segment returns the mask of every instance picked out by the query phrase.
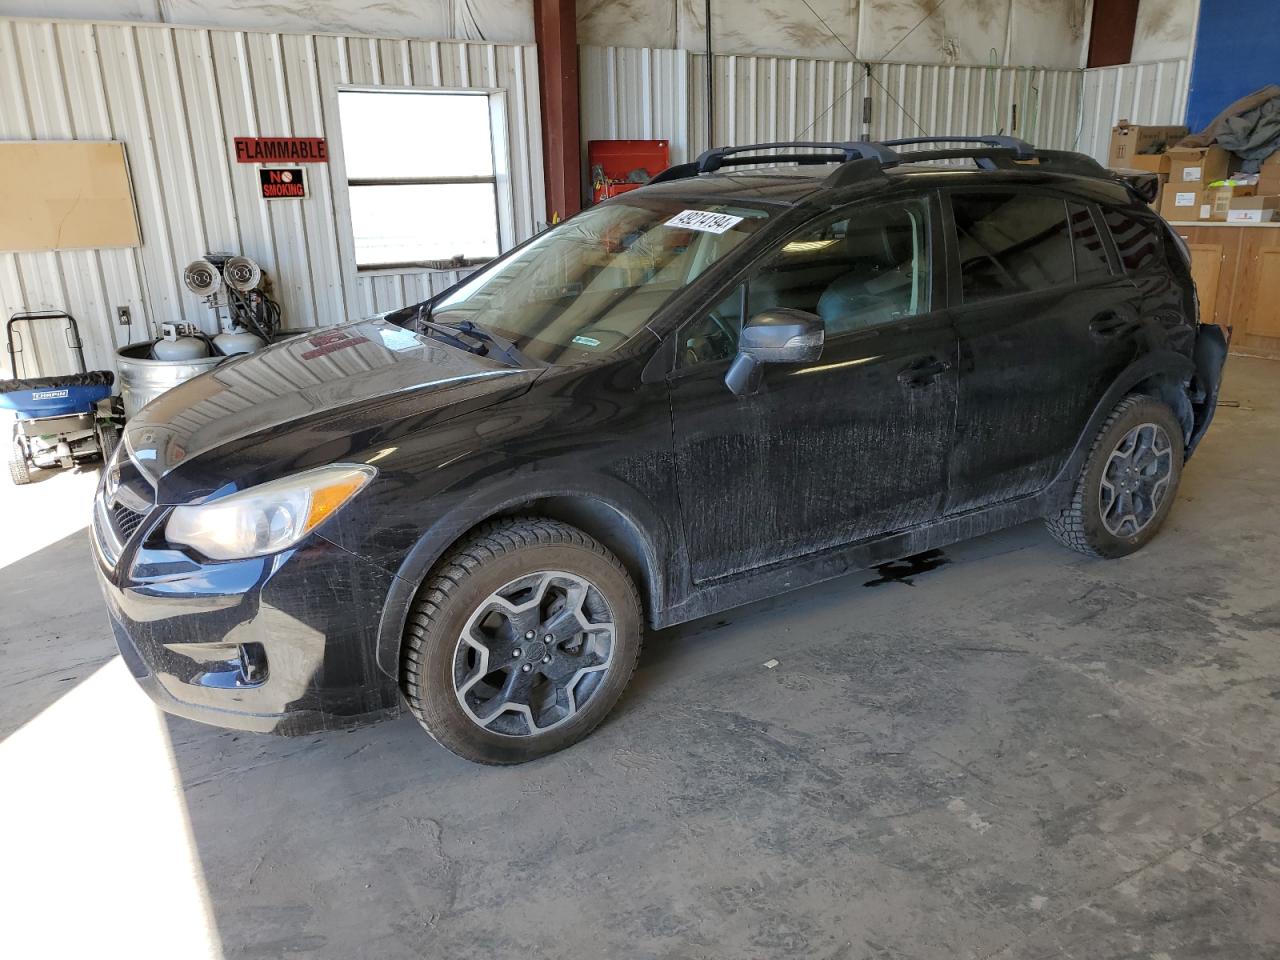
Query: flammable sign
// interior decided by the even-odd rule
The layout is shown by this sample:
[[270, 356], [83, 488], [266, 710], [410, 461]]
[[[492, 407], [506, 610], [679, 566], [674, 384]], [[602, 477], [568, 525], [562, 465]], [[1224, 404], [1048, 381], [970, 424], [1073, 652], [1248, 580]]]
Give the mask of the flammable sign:
[[307, 195], [303, 168], [297, 167], [288, 168], [261, 168], [259, 172], [261, 188], [261, 195], [265, 199], [303, 198]]

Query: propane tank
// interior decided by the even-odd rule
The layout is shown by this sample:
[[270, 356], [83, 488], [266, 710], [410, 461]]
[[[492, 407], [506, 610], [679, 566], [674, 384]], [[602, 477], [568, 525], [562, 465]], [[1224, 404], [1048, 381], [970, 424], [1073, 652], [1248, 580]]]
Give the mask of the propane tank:
[[173, 324], [162, 324], [163, 337], [153, 344], [152, 351], [154, 359], [165, 361], [181, 361], [205, 358], [209, 356], [209, 348], [204, 341], [195, 337], [180, 334], [177, 326]]
[[228, 356], [254, 352], [266, 345], [261, 338], [254, 334], [246, 332], [220, 333], [212, 339], [216, 348], [222, 353]]

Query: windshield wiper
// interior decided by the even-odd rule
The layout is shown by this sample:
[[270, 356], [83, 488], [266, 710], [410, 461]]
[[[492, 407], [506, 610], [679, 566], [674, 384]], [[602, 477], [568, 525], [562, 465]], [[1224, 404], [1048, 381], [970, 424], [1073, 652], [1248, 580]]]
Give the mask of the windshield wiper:
[[[494, 351], [513, 366], [526, 367], [535, 365], [513, 343], [495, 335], [468, 320], [463, 320], [456, 323], [446, 323], [432, 319], [433, 308], [425, 303], [419, 307], [416, 325], [425, 332], [432, 333], [447, 343], [484, 357]], [[469, 337], [473, 342], [467, 342], [461, 337]]]
[[470, 343], [458, 336], [453, 328], [447, 325], [436, 322], [431, 319], [432, 308], [426, 303], [419, 305], [414, 321], [415, 332], [426, 335], [431, 335], [457, 348], [467, 352], [483, 356], [488, 354], [489, 350], [488, 345], [484, 343]]

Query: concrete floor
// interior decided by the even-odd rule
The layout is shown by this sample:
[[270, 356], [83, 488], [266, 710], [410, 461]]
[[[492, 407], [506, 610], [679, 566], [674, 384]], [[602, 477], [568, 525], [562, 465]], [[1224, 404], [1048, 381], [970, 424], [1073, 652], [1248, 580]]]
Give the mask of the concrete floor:
[[[1035, 523], [947, 550], [948, 563], [913, 580], [865, 590], [863, 574], [652, 636], [633, 685], [617, 713], [591, 739], [552, 759], [510, 770], [473, 766], [444, 753], [405, 719], [347, 734], [285, 740], [224, 732], [156, 714], [113, 656], [81, 527], [92, 476], [61, 475], [4, 496], [5, 551], [0, 560], [0, 784], [0, 952], [12, 956], [490, 958], [1033, 958], [1243, 960], [1280, 957], [1280, 451], [1280, 365], [1232, 357], [1217, 422], [1186, 474], [1169, 525], [1143, 553], [1118, 562], [1089, 561], [1055, 546]], [[51, 532], [36, 504], [59, 505]]]

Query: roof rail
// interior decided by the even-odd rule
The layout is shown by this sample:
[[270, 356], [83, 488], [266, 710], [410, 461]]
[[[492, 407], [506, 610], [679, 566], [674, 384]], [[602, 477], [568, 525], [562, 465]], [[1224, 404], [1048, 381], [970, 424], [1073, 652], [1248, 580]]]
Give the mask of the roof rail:
[[[897, 165], [901, 159], [894, 151], [879, 143], [855, 141], [833, 142], [805, 141], [789, 141], [714, 148], [703, 152], [694, 161], [669, 167], [650, 180], [651, 184], [671, 181], [713, 172], [727, 166], [779, 162], [805, 164], [844, 163], [860, 159], [874, 159], [881, 168]], [[761, 151], [797, 150], [810, 152], [775, 155], [761, 154]]]
[[[1114, 174], [1090, 156], [1078, 152], [1055, 150], [1034, 150], [1032, 156], [1040, 167], [1048, 171], [1084, 176], [1112, 178]], [[1010, 167], [1012, 165], [1007, 158], [997, 158], [996, 166]]]
[[[728, 166], [767, 163], [840, 164], [824, 182], [826, 188], [842, 187], [875, 175], [881, 170], [907, 162], [947, 159], [971, 159], [982, 169], [1020, 169], [1019, 163], [1035, 160], [1039, 167], [1049, 172], [1115, 180], [1115, 175], [1086, 155], [1067, 151], [1041, 150], [1018, 138], [1000, 135], [947, 135], [894, 139], [880, 142], [864, 141], [823, 142], [813, 141], [778, 142], [714, 148], [704, 152], [693, 161], [669, 167], [650, 180], [651, 184], [674, 181], [716, 171]], [[895, 148], [920, 145], [956, 145], [974, 143], [976, 147], [946, 147], [902, 153]], [[801, 150], [801, 153], [775, 153], [781, 150]]]
[[978, 143], [988, 147], [1012, 150], [1015, 154], [1016, 159], [1025, 160], [1036, 158], [1037, 153], [1036, 148], [1027, 142], [1010, 136], [992, 135], [966, 136], [947, 135], [906, 138], [883, 141], [883, 145], [887, 147], [942, 143]]

